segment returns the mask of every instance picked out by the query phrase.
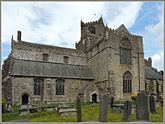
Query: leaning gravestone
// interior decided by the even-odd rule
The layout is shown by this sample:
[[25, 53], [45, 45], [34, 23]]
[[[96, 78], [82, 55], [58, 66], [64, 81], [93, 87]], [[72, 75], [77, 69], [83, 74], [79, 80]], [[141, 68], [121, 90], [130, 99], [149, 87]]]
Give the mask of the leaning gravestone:
[[129, 101], [127, 101], [124, 105], [123, 119], [125, 121], [131, 121], [132, 107], [132, 103]]
[[80, 122], [82, 121], [81, 106], [81, 101], [78, 95], [77, 97], [77, 121]]
[[156, 110], [155, 101], [154, 96], [149, 96], [150, 104], [150, 112], [153, 113], [157, 113]]
[[102, 122], [107, 122], [108, 112], [108, 95], [103, 95], [101, 98], [100, 104], [99, 117], [99, 121]]
[[146, 94], [145, 92], [141, 92], [143, 93], [138, 93], [138, 94], [136, 98], [136, 120], [139, 120], [150, 121], [150, 111], [149, 102], [149, 98]]

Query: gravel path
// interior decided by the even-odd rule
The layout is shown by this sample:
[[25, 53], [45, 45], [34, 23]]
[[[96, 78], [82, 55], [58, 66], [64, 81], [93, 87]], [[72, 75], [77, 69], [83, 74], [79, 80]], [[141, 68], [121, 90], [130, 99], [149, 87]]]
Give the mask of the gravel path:
[[22, 119], [18, 120], [8, 121], [9, 122], [30, 122], [29, 119]]

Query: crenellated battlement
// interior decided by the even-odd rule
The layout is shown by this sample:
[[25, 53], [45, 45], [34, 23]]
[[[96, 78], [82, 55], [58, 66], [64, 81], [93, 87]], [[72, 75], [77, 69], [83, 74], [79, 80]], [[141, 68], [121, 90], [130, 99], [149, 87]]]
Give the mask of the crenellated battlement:
[[83, 26], [87, 26], [97, 24], [102, 24], [100, 23], [105, 24], [103, 22], [102, 15], [99, 20], [88, 22], [84, 23], [81, 19], [81, 28]]

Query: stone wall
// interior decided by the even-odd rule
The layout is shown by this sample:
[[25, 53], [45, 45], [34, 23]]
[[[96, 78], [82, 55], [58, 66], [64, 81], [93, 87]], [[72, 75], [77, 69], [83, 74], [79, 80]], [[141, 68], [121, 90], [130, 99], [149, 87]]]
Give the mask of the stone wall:
[[[87, 30], [91, 25], [96, 27], [96, 32], [102, 32], [102, 37], [97, 37], [98, 34], [94, 35], [86, 35], [87, 38], [83, 38], [86, 46], [85, 51], [87, 55], [88, 60], [88, 66], [91, 71], [95, 77], [95, 83], [102, 89], [103, 87], [106, 91], [109, 87], [111, 93], [115, 96], [115, 99], [123, 99], [130, 98], [131, 95], [136, 93], [140, 90], [145, 90], [144, 81], [145, 77], [144, 76], [144, 61], [143, 44], [142, 37], [140, 36], [136, 36], [131, 34], [113, 30], [107, 27], [105, 27], [100, 24], [95, 25], [95, 21], [93, 25], [88, 23], [82, 27], [82, 35], [88, 34]], [[131, 65], [121, 64], [120, 63], [120, 43], [123, 38], [128, 38], [131, 44]], [[129, 71], [132, 75], [132, 93], [124, 93], [123, 95], [123, 76], [125, 72], [126, 72]], [[90, 41], [89, 39], [88, 37], [90, 37]], [[81, 39], [80, 44], [82, 41]], [[100, 84], [97, 83], [99, 82]]]
[[64, 56], [68, 56], [69, 60], [70, 61], [66, 64], [79, 65], [87, 65], [86, 55], [78, 51], [78, 50], [66, 48], [52, 46], [44, 45], [37, 44], [25, 42], [23, 41], [13, 41], [14, 43], [14, 45], [12, 45], [12, 50], [11, 54], [12, 52], [11, 56], [17, 59], [31, 60], [36, 61], [43, 61], [43, 54], [48, 54], [48, 62], [59, 63], [64, 63]]
[[6, 103], [12, 104], [13, 97], [12, 94], [12, 85], [13, 87], [12, 82], [12, 78], [10, 77], [6, 77], [6, 79], [3, 79], [2, 86], [2, 97], [6, 99]]
[[[81, 89], [85, 85], [89, 83], [91, 83], [93, 82], [88, 80], [70, 79], [64, 79], [65, 81], [65, 86], [64, 84], [65, 90], [64, 88], [65, 95], [56, 95], [56, 79], [54, 78], [45, 79], [44, 80], [44, 101], [53, 102], [76, 102], [76, 97], [78, 93]], [[15, 91], [14, 89], [15, 95], [15, 103], [16, 105], [20, 105], [22, 102], [22, 96], [26, 93], [30, 98], [31, 104], [39, 104], [41, 99], [41, 96], [35, 96], [34, 93], [34, 79], [36, 78], [28, 77], [15, 77], [14, 79]], [[91, 92], [96, 91], [97, 91], [97, 86], [96, 89], [92, 89]]]

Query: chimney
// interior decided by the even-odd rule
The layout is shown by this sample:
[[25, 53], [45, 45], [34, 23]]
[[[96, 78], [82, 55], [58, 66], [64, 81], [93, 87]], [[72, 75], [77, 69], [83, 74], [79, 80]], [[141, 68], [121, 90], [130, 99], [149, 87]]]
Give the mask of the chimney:
[[152, 60], [149, 56], [148, 61], [148, 67], [152, 67]]
[[21, 41], [21, 31], [17, 31], [17, 41]]

